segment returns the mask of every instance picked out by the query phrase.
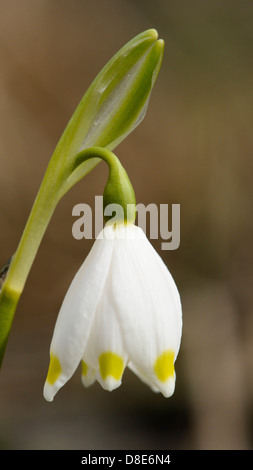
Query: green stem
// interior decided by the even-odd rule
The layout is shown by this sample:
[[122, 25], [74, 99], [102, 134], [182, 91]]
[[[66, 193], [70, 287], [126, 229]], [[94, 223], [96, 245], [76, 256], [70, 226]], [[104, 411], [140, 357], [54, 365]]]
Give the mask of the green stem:
[[0, 367], [2, 362], [13, 320], [16, 308], [26, 282], [30, 270], [42, 239], [59, 199], [58, 195], [59, 191], [57, 185], [51, 185], [50, 172], [47, 172], [41, 186], [35, 201], [16, 252], [13, 256], [4, 282], [0, 294]]

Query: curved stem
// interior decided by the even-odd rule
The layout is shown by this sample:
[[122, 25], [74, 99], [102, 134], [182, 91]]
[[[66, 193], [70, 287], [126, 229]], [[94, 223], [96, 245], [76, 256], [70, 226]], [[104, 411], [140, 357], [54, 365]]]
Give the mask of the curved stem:
[[62, 188], [63, 192], [62, 195], [66, 193], [72, 186], [82, 179], [87, 170], [85, 163], [90, 159], [99, 161], [100, 160], [105, 161], [108, 165], [110, 173], [114, 172], [114, 176], [118, 179], [121, 177], [128, 177], [124, 169], [116, 155], [111, 151], [105, 148], [101, 147], [91, 147], [83, 150], [76, 155], [75, 161], [70, 173], [65, 182]]
[[[83, 177], [83, 172], [86, 171], [86, 164], [89, 159], [94, 159], [94, 158], [103, 160], [109, 165], [109, 174], [106, 186], [105, 187], [103, 195], [103, 201], [104, 209], [108, 206], [112, 204], [120, 206], [122, 210], [121, 214], [117, 217], [117, 222], [134, 222], [136, 213], [136, 203], [134, 191], [128, 176], [121, 163], [114, 153], [107, 149], [99, 147], [93, 147], [84, 150], [77, 155], [75, 160], [75, 164], [70, 175], [67, 179], [63, 189], [64, 192], [68, 191], [73, 185]], [[104, 215], [105, 220], [109, 220], [110, 218], [108, 218]]]

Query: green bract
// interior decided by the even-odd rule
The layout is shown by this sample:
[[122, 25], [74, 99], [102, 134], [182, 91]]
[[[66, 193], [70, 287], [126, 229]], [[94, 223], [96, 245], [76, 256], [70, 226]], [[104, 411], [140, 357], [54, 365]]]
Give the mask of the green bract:
[[[58, 160], [58, 155], [65, 159], [66, 165], [66, 171], [71, 172], [75, 162], [76, 154], [86, 148], [96, 146], [103, 147], [112, 150], [130, 133], [134, 130], [143, 119], [145, 115], [151, 91], [157, 77], [162, 61], [164, 46], [163, 40], [157, 40], [157, 31], [150, 29], [134, 38], [128, 43], [108, 62], [95, 79], [87, 91], [69, 122], [55, 150], [52, 161]], [[79, 177], [80, 180], [87, 173], [100, 161], [95, 158], [86, 162]], [[76, 182], [79, 176], [76, 171]]]
[[56, 206], [63, 195], [78, 181], [82, 178], [100, 161], [99, 152], [94, 151], [94, 158], [90, 158], [78, 165], [81, 152], [89, 147], [98, 147], [110, 150], [114, 149], [141, 121], [144, 117], [151, 91], [158, 74], [162, 60], [164, 44], [162, 40], [157, 40], [157, 31], [150, 29], [135, 37], [129, 42], [108, 62], [95, 79], [85, 94], [70, 120], [57, 145], [47, 169], [16, 252], [13, 256], [0, 293], [0, 364], [3, 357], [16, 307], [41, 241]]
[[[111, 150], [115, 148], [144, 118], [149, 96], [159, 71], [162, 59], [164, 44], [162, 40], [157, 41], [157, 32], [152, 29], [137, 36], [128, 43], [108, 62], [95, 79], [85, 94], [71, 119], [56, 148], [54, 158], [57, 159], [59, 152], [67, 160], [68, 166], [72, 163], [77, 153], [85, 148], [96, 146], [105, 147]], [[87, 162], [87, 172], [95, 165], [96, 161]]]

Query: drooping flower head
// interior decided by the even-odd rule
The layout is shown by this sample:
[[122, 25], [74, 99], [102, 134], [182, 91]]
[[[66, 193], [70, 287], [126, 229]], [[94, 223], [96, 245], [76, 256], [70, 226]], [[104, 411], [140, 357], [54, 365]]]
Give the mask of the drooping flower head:
[[[123, 220], [109, 220], [95, 242], [91, 251], [74, 278], [64, 300], [58, 316], [50, 349], [50, 365], [44, 388], [44, 396], [50, 402], [57, 392], [71, 377], [81, 362], [82, 383], [89, 387], [96, 379], [105, 390], [113, 390], [120, 385], [125, 366], [129, 368], [155, 391], [160, 391], [166, 398], [173, 394], [175, 386], [175, 375], [174, 364], [179, 351], [182, 329], [182, 315], [180, 297], [173, 278], [162, 260], [150, 243], [141, 229], [134, 224], [135, 213], [132, 209], [127, 219], [126, 206], [135, 207], [135, 196], [130, 182], [118, 159], [110, 152], [102, 150], [102, 157], [109, 163], [110, 171], [104, 195], [105, 203], [123, 203]], [[82, 158], [88, 158], [89, 150], [82, 153]]]

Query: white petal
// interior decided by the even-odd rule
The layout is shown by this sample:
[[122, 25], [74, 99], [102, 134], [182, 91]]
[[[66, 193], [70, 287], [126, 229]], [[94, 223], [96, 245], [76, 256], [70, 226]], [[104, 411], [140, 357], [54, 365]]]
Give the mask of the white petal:
[[94, 368], [89, 367], [85, 361], [82, 361], [82, 370], [81, 379], [84, 386], [87, 387], [91, 386], [95, 381], [96, 379], [96, 372]]
[[104, 292], [97, 307], [93, 324], [87, 347], [84, 354], [84, 360], [86, 364], [96, 370], [96, 377], [101, 386], [105, 389], [110, 391], [120, 386], [121, 382], [121, 378], [127, 361], [127, 357], [125, 349], [122, 342], [122, 335], [115, 310], [111, 287], [111, 271], [109, 271], [105, 285]]
[[146, 376], [144, 372], [137, 368], [133, 362], [131, 360], [128, 364], [128, 368], [135, 374], [137, 375], [137, 376], [140, 380], [151, 388], [153, 392], [157, 393], [161, 391], [153, 384], [153, 383], [150, 377]]
[[[133, 363], [136, 371], [140, 371], [142, 376], [149, 382], [150, 386], [158, 388], [165, 396], [169, 396], [174, 392], [175, 374], [173, 370], [173, 364], [177, 356], [180, 345], [182, 326], [182, 315], [180, 299], [177, 288], [167, 268], [145, 236], [141, 229], [135, 226], [131, 226], [132, 235], [134, 233], [135, 239], [131, 240], [129, 236], [124, 239], [116, 238], [113, 256], [113, 292], [117, 308], [117, 313], [123, 333], [123, 340], [130, 359]], [[167, 368], [168, 375], [163, 371], [164, 367]]]
[[44, 397], [51, 402], [56, 393], [73, 374], [82, 358], [87, 344], [90, 333], [95, 312], [103, 292], [111, 262], [113, 247], [113, 241], [106, 234], [111, 232], [108, 230], [101, 239], [96, 240], [88, 256], [74, 278], [66, 295], [59, 313], [52, 340], [50, 350], [51, 361], [49, 369], [49, 373], [44, 388]]
[[151, 368], [146, 367], [144, 371], [140, 369], [140, 367], [135, 365], [132, 361], [128, 365], [129, 369], [137, 375], [139, 379], [151, 388], [153, 392], [160, 392], [167, 398], [172, 396], [174, 392], [175, 387], [176, 374], [174, 370], [173, 376], [171, 375], [164, 381], [158, 381], [157, 377], [154, 374], [152, 366]]

